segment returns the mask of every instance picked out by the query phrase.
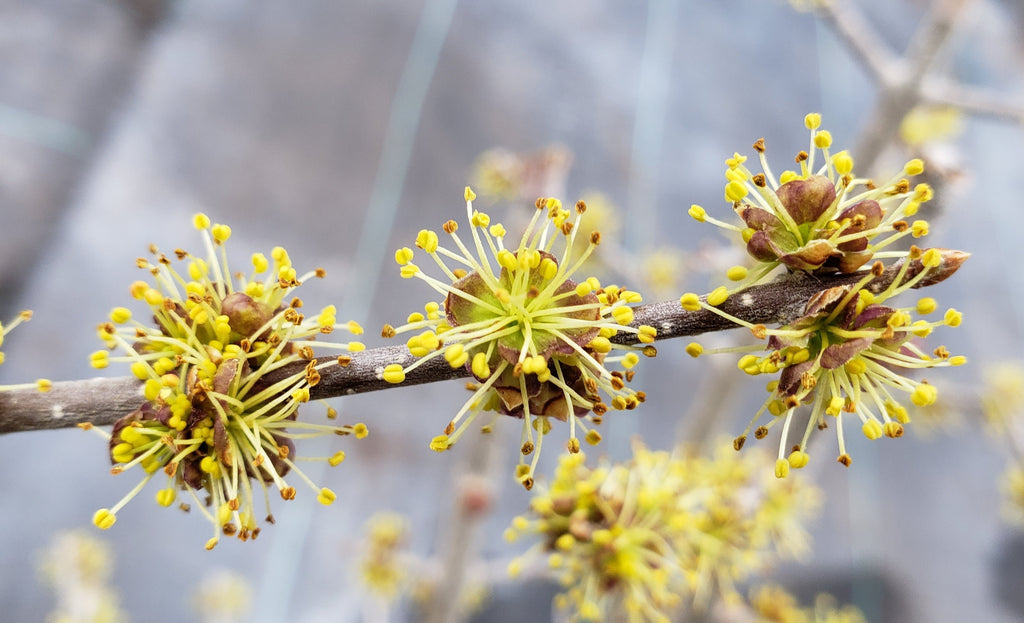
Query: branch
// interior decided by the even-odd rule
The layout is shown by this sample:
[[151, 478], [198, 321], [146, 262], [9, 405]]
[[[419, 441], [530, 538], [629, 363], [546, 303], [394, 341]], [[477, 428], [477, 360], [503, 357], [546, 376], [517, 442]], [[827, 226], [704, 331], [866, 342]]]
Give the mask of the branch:
[[[71, 427], [79, 424], [108, 425], [138, 408], [143, 402], [141, 383], [132, 376], [56, 382], [48, 392], [42, 393], [33, 388], [0, 392], [0, 434], [13, 432]], [[718, 308], [734, 316], [755, 324], [786, 324], [799, 317], [808, 299], [818, 292], [833, 287], [854, 283], [867, 273], [817, 277], [800, 274], [786, 275], [770, 283], [751, 287], [733, 295]], [[352, 353], [349, 365], [331, 365], [320, 370], [321, 381], [310, 389], [311, 399], [324, 399], [398, 387], [383, 380], [381, 374], [385, 365], [397, 363], [405, 367], [415, 360], [403, 344]], [[736, 328], [734, 324], [707, 310], [685, 312], [677, 300], [634, 307], [634, 325], [649, 325], [657, 328], [659, 340]], [[435, 358], [410, 371], [402, 386], [468, 377], [466, 368], [452, 369], [444, 358]], [[913, 287], [933, 285], [951, 276], [970, 255], [962, 251], [942, 250], [943, 264]], [[896, 262], [868, 285], [871, 290], [880, 291], [892, 283], [903, 262]], [[267, 375], [263, 382], [267, 384], [302, 371], [308, 363], [299, 362]], [[924, 268], [915, 259], [906, 271], [903, 282], [916, 275]], [[636, 343], [635, 334], [621, 333], [612, 339], [623, 344]]]

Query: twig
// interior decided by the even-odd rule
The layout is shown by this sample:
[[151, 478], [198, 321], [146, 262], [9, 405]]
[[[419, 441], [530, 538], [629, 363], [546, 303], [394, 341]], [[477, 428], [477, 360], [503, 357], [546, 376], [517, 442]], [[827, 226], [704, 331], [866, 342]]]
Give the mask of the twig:
[[[0, 392], [0, 434], [14, 432], [72, 427], [80, 424], [109, 425], [139, 407], [143, 401], [140, 381], [122, 377], [56, 382], [45, 394], [31, 388]], [[859, 273], [818, 277], [799, 274], [786, 275], [770, 283], [753, 287], [733, 295], [718, 308], [729, 314], [755, 324], [786, 324], [799, 316], [809, 298], [821, 290], [855, 282], [866, 274]], [[415, 360], [404, 345], [394, 345], [353, 353], [349, 365], [330, 365], [320, 371], [321, 381], [309, 391], [312, 399], [323, 399], [398, 387], [381, 379], [384, 366], [396, 363], [406, 367]], [[707, 310], [684, 311], [677, 300], [634, 307], [634, 325], [650, 325], [657, 329], [659, 340], [736, 328], [731, 322]], [[438, 357], [424, 363], [408, 373], [403, 386], [467, 377], [465, 368], [452, 369], [443, 358]], [[956, 271], [970, 254], [954, 250], [941, 250], [943, 263], [914, 287], [923, 287], [943, 281]], [[877, 291], [888, 286], [894, 279], [902, 263], [895, 263], [868, 285]], [[267, 384], [302, 371], [306, 364], [300, 361], [263, 378]], [[919, 261], [914, 261], [905, 273], [904, 281], [924, 270]], [[626, 345], [636, 342], [635, 334], [621, 333], [612, 339]]]

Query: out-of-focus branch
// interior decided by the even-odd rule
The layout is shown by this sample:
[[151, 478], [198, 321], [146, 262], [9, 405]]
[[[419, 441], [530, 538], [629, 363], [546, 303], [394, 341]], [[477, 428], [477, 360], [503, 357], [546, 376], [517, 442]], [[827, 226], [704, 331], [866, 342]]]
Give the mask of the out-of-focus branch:
[[[133, 378], [97, 378], [53, 383], [51, 391], [42, 393], [34, 389], [20, 389], [0, 393], [0, 434], [13, 432], [71, 427], [79, 424], [108, 425], [139, 407], [143, 401], [140, 382]], [[435, 358], [408, 372], [402, 386], [391, 385], [382, 379], [383, 368], [389, 364], [410, 365], [415, 360], [404, 345], [394, 345], [353, 353], [349, 365], [332, 364], [321, 369], [321, 381], [309, 391], [313, 399], [331, 398], [378, 390], [466, 377], [468, 373], [464, 368], [452, 369], [442, 357]], [[770, 283], [753, 287], [733, 295], [718, 308], [729, 314], [754, 324], [785, 324], [798, 317], [811, 296], [828, 288], [856, 282], [866, 274], [859, 273], [818, 277], [799, 274], [788, 275]], [[684, 311], [677, 300], [643, 305], [634, 308], [634, 325], [650, 325], [657, 329], [659, 340], [736, 328], [733, 323], [707, 310], [692, 312]], [[961, 251], [942, 250], [943, 263], [914, 287], [922, 287], [942, 281], [954, 273], [969, 255]], [[880, 290], [892, 283], [898, 273], [901, 263], [896, 263], [869, 284], [870, 289]], [[306, 363], [295, 363], [263, 378], [268, 383], [304, 370]], [[905, 273], [904, 280], [911, 278], [923, 269], [919, 261], [914, 261]], [[624, 344], [635, 343], [635, 335], [623, 332], [612, 339]]]
[[871, 30], [848, 3], [830, 3], [822, 10], [825, 20], [859, 58], [869, 66], [880, 87], [879, 99], [861, 135], [859, 143], [854, 151], [863, 170], [869, 171], [892, 139], [903, 118], [922, 101], [921, 88], [926, 75], [955, 26], [956, 17], [971, 0], [942, 0], [937, 3], [913, 37], [904, 58], [881, 66], [867, 56], [870, 48], [883, 45], [875, 39]]

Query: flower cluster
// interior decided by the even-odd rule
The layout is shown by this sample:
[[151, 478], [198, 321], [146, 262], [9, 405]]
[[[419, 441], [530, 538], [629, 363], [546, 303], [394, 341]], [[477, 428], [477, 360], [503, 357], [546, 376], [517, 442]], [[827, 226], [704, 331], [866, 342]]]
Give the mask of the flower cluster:
[[[768, 345], [719, 349], [715, 352], [746, 352], [737, 366], [749, 375], [780, 373], [767, 387], [768, 397], [733, 446], [739, 451], [751, 431], [760, 440], [774, 424], [783, 423], [775, 472], [779, 478], [808, 463], [807, 442], [813, 428], [825, 429], [830, 419], [835, 418], [841, 464], [850, 465], [843, 434], [843, 413], [857, 416], [868, 439], [901, 436], [910, 416], [897, 394], [908, 393], [913, 404], [923, 407], [934, 403], [938, 393], [933, 385], [904, 376], [908, 370], [965, 364], [964, 356], [952, 356], [943, 345], [926, 354], [917, 341], [941, 325], [958, 326], [962, 315], [950, 308], [939, 321], [915, 320], [913, 314], [930, 315], [938, 308], [933, 298], [921, 298], [913, 308], [890, 307], [888, 300], [909, 289], [941, 281], [956, 271], [968, 254], [938, 249], [883, 250], [902, 238], [926, 236], [930, 228], [925, 220], [905, 221], [933, 196], [929, 185], [912, 186], [906, 177], [924, 172], [921, 160], [910, 160], [899, 173], [881, 185], [853, 175], [853, 159], [846, 151], [830, 154], [831, 135], [820, 128], [820, 114], [808, 114], [804, 124], [811, 132], [810, 150], [797, 155], [800, 171], [786, 171], [776, 180], [767, 163], [763, 138], [755, 143], [763, 172], [753, 175], [744, 165], [746, 158], [737, 154], [727, 160], [725, 195], [747, 227], [743, 228], [710, 218], [699, 205], [689, 209], [692, 217], [739, 233], [756, 267], [733, 266], [726, 277], [739, 283], [734, 287], [718, 286], [703, 300], [692, 292], [679, 299], [685, 311], [709, 310], [748, 329]], [[809, 300], [800, 318], [775, 330], [746, 322], [720, 309], [734, 292], [765, 280], [779, 265], [801, 274], [854, 273], [864, 276], [854, 283], [824, 290]], [[810, 405], [810, 414], [800, 442], [789, 446], [789, 433], [800, 405]], [[686, 351], [695, 358], [705, 351], [699, 343], [691, 343]], [[819, 149], [825, 162], [815, 169], [815, 155]], [[899, 260], [887, 270], [882, 260]], [[873, 259], [870, 271], [856, 272]], [[768, 350], [766, 355], [753, 354], [758, 349]], [[757, 425], [767, 413], [768, 424]]]
[[[739, 451], [752, 428], [757, 439], [767, 436], [770, 428], [781, 423], [782, 430], [775, 472], [779, 478], [786, 476], [791, 468], [805, 467], [810, 457], [806, 450], [809, 437], [814, 428], [825, 429], [833, 419], [838, 434], [839, 462], [849, 467], [851, 459], [845, 448], [843, 417], [857, 417], [866, 438], [900, 437], [910, 417], [898, 394], [907, 394], [913, 404], [924, 407], [935, 402], [938, 390], [926, 380], [914, 380], [904, 375], [910, 370], [963, 365], [967, 358], [952, 355], [943, 345], [926, 354], [914, 339], [927, 337], [938, 326], [959, 326], [962, 314], [951, 307], [937, 320], [914, 319], [914, 314], [933, 315], [939, 307], [931, 297], [920, 298], [914, 307], [890, 307], [886, 301], [922, 282], [945, 262], [941, 250], [913, 248], [887, 287], [872, 287], [872, 282], [884, 273], [880, 261], [857, 283], [827, 289], [810, 298], [800, 318], [776, 330], [745, 322], [711, 306], [691, 294], [684, 295], [682, 303], [688, 309], [708, 308], [751, 330], [754, 337], [767, 340], [767, 346], [720, 349], [728, 352], [750, 351], [738, 360], [738, 368], [751, 375], [779, 373], [779, 378], [767, 384], [768, 397], [733, 446]], [[800, 406], [810, 404], [810, 414], [800, 442], [789, 447], [789, 431]], [[698, 356], [705, 351], [697, 342], [686, 347], [691, 356]], [[768, 423], [754, 427], [767, 413]], [[766, 349], [768, 354], [760, 356], [753, 351]]]
[[837, 607], [832, 596], [824, 593], [817, 595], [814, 605], [808, 608], [802, 608], [796, 598], [777, 585], [759, 586], [751, 591], [749, 604], [759, 623], [867, 623], [867, 619], [860, 610], [852, 606]]
[[[187, 266], [183, 274], [175, 270], [173, 260], [152, 247], [153, 260], [139, 258], [136, 265], [150, 273], [153, 282], [137, 281], [130, 288], [132, 297], [148, 306], [156, 326], [136, 321], [128, 308], [116, 307], [97, 332], [108, 348], [91, 354], [92, 366], [104, 369], [112, 360], [130, 363], [132, 373], [143, 382], [144, 404], [115, 424], [108, 440], [114, 475], [139, 465], [146, 474], [140, 483], [115, 506], [95, 512], [94, 523], [103, 530], [115, 524], [117, 512], [161, 471], [167, 482], [155, 495], [160, 506], [172, 506], [180, 489], [189, 491], [215, 530], [206, 548], [215, 546], [221, 532], [244, 540], [259, 535], [255, 489], [262, 489], [266, 503], [266, 520], [271, 523], [269, 486], [276, 488], [283, 499], [293, 499], [297, 492], [283, 477], [293, 471], [314, 490], [320, 503], [331, 504], [336, 496], [330, 489], [317, 487], [298, 467], [293, 440], [330, 434], [366, 436], [366, 425], [336, 426], [297, 421], [298, 406], [308, 400], [324, 366], [348, 364], [348, 355], [317, 361], [311, 347], [331, 348], [345, 352], [363, 350], [360, 342], [335, 343], [315, 340], [339, 329], [358, 334], [363, 330], [354, 322], [338, 324], [333, 306], [324, 307], [315, 318], [307, 319], [300, 311], [304, 303], [291, 293], [306, 279], [323, 276], [322, 268], [299, 276], [283, 247], [274, 248], [270, 260], [260, 252], [252, 256], [253, 274], [231, 276], [225, 244], [232, 231], [225, 225], [211, 225], [209, 218], [200, 213], [193, 218], [206, 246], [206, 259], [179, 249], [173, 255]], [[335, 466], [344, 459], [343, 451], [322, 459]], [[303, 362], [296, 374], [281, 369]], [[196, 493], [201, 489], [207, 493], [202, 501]], [[328, 407], [329, 419], [337, 413]]]
[[[631, 462], [613, 465], [603, 463], [594, 469], [585, 465], [583, 454], [563, 457], [550, 484], [539, 484], [530, 505], [531, 517], [517, 517], [505, 536], [511, 540], [523, 535], [537, 535], [541, 540], [525, 556], [543, 555], [568, 589], [558, 597], [558, 606], [572, 610], [580, 620], [601, 620], [621, 611], [629, 621], [667, 621], [671, 612], [691, 598], [697, 606], [704, 607], [715, 592], [731, 598], [739, 596], [734, 585], [781, 556], [800, 556], [809, 548], [802, 520], [817, 510], [819, 493], [795, 480], [780, 482], [755, 469], [758, 457], [722, 452], [709, 459], [687, 450], [671, 453], [650, 451], [637, 442]], [[523, 559], [515, 559], [509, 571], [515, 575], [523, 568]]]
[[112, 587], [111, 577], [114, 564], [112, 548], [102, 541], [80, 530], [58, 533], [41, 554], [39, 564], [40, 577], [53, 589], [56, 604], [45, 620], [55, 623], [120, 623], [130, 620], [121, 608], [119, 596]]
[[[916, 220], [908, 224], [906, 219], [916, 214], [921, 204], [931, 199], [933, 190], [926, 184], [911, 185], [907, 177], [923, 173], [923, 163], [917, 159], [907, 162], [903, 170], [880, 185], [869, 179], [856, 177], [853, 172], [854, 160], [847, 151], [830, 154], [832, 139], [828, 131], [820, 130], [820, 114], [808, 114], [804, 124], [811, 132], [809, 150], [798, 154], [799, 171], [786, 170], [777, 179], [768, 166], [764, 138], [752, 145], [759, 156], [762, 173], [753, 174], [745, 165], [747, 158], [737, 153], [727, 160], [725, 196], [743, 222], [743, 227], [712, 218], [701, 206], [693, 205], [688, 212], [697, 221], [711, 223], [739, 234], [749, 255], [757, 262], [753, 269], [735, 265], [727, 273], [728, 279], [738, 282], [731, 288], [722, 287], [716, 291], [721, 298], [764, 280], [781, 264], [791, 271], [814, 273], [854, 272], [876, 257], [903, 257], [906, 251], [879, 251], [906, 236], [918, 238], [928, 233], [928, 221]], [[820, 149], [823, 162], [816, 168], [816, 154]]]
[[367, 522], [364, 538], [365, 549], [359, 562], [359, 574], [361, 582], [368, 592], [386, 601], [395, 600], [402, 592], [409, 581], [408, 555], [404, 550], [409, 539], [409, 526], [405, 516], [393, 513], [377, 513]]
[[[478, 382], [470, 385], [472, 395], [430, 447], [443, 452], [456, 442], [484, 409], [522, 419], [521, 454], [515, 477], [529, 490], [543, 441], [554, 419], [569, 423], [568, 451], [580, 452], [579, 436], [594, 445], [602, 438], [595, 428], [607, 411], [635, 409], [645, 398], [644, 393], [629, 388], [640, 353], [653, 357], [656, 330], [649, 326], [634, 327], [632, 304], [642, 301], [638, 293], [612, 285], [603, 286], [593, 277], [576, 282], [571, 278], [600, 242], [599, 232], [590, 233], [588, 247], [578, 255], [572, 251], [587, 205], [581, 201], [570, 212], [556, 199], [539, 199], [532, 219], [516, 246], [506, 246], [504, 226], [491, 223], [488, 215], [473, 209], [474, 193], [467, 186], [465, 195], [471, 238], [467, 245], [457, 233], [458, 223], [449, 220], [442, 228], [453, 239], [455, 251], [441, 246], [436, 232], [421, 230], [415, 243], [444, 273], [441, 279], [430, 276], [413, 263], [414, 251], [406, 247], [395, 252], [402, 277], [421, 279], [445, 299], [425, 305], [424, 313], [413, 313], [401, 327], [384, 326], [384, 337], [413, 332], [405, 344], [416, 359], [410, 365], [392, 364], [382, 370], [385, 381], [401, 384], [407, 374], [426, 362], [442, 356], [452, 368], [465, 367]], [[619, 334], [621, 341], [641, 344], [628, 345], [611, 341]], [[608, 369], [616, 363], [622, 370]]]

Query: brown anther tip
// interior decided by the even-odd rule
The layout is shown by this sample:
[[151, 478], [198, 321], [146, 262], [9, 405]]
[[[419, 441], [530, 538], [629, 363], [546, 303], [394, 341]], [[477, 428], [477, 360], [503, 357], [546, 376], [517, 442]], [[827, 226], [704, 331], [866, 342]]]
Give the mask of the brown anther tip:
[[764, 324], [753, 325], [750, 330], [753, 336], [759, 340], [767, 338], [767, 328]]
[[645, 346], [641, 351], [644, 356], [649, 357], [653, 357], [657, 356], [657, 348], [653, 346]]
[[760, 173], [753, 176], [752, 181], [757, 187], [763, 188], [767, 186], [766, 176]]
[[321, 267], [317, 267], [314, 272], [315, 277], [319, 278], [323, 278], [326, 277], [326, 271], [325, 269]]
[[577, 213], [582, 214], [587, 211], [587, 204], [582, 200], [578, 200], [575, 205], [575, 210], [576, 208]]
[[444, 430], [444, 434], [449, 436], [453, 434], [455, 428], [453, 423], [449, 422], [446, 426]]
[[458, 223], [453, 220], [447, 220], [442, 226], [443, 231], [449, 234], [452, 234], [456, 232], [458, 228]]
[[847, 454], [841, 454], [837, 459], [837, 461], [846, 467], [848, 467], [851, 465], [852, 461], [851, 457]]
[[391, 338], [395, 336], [396, 332], [394, 328], [389, 324], [385, 324], [381, 331], [381, 336], [384, 338]]
[[801, 451], [801, 446], [798, 444], [796, 444], [791, 447], [791, 452], [797, 452]]
[[522, 484], [524, 488], [528, 491], [532, 489], [534, 484], [534, 480], [531, 476], [522, 480]]
[[590, 242], [595, 245], [599, 245], [601, 240], [601, 235], [599, 231], [593, 231], [590, 236]]
[[787, 396], [784, 401], [787, 408], [793, 408], [798, 407], [800, 403], [799, 399], [794, 396]]
[[546, 204], [547, 200], [545, 197], [538, 197], [535, 202], [535, 208], [539, 210], [543, 208]]
[[754, 434], [756, 439], [763, 439], [768, 433], [768, 428], [765, 426], [761, 426], [756, 429]]
[[733, 442], [733, 446], [735, 451], [740, 451], [743, 447], [746, 441], [746, 435], [742, 435], [735, 438]]
[[766, 148], [765, 140], [763, 137], [758, 139], [754, 142], [752, 146], [754, 150], [760, 153], [765, 152]]
[[809, 156], [806, 151], [800, 151], [795, 158], [795, 163], [800, 163], [808, 160]]
[[892, 226], [893, 229], [898, 232], [902, 232], [906, 230], [909, 226], [906, 221], [901, 220], [893, 223]]
[[872, 264], [871, 270], [871, 274], [877, 277], [882, 275], [885, 269], [884, 265], [881, 261], [877, 261]]
[[290, 302], [289, 307], [294, 308], [301, 308], [303, 305], [303, 301], [298, 297], [294, 297]]
[[349, 356], [342, 355], [337, 357], [337, 363], [339, 366], [346, 367], [351, 364], [352, 358]]

